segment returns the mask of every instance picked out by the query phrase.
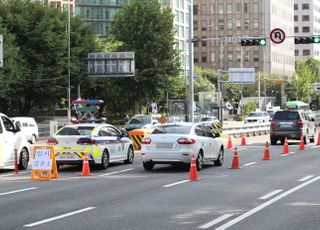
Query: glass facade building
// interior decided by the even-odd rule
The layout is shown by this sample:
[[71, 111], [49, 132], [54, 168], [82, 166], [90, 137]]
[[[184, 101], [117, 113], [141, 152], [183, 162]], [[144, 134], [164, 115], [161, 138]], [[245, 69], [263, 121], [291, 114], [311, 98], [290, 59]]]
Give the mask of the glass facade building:
[[87, 22], [92, 23], [95, 33], [100, 37], [105, 37], [111, 22], [114, 15], [122, 6], [122, 5], [127, 4], [130, 0], [76, 0], [76, 15], [81, 17]]

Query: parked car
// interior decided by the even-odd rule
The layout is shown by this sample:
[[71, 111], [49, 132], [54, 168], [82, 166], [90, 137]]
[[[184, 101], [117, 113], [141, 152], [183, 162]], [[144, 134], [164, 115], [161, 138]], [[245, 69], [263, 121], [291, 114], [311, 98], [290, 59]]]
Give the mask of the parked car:
[[304, 111], [300, 110], [285, 110], [283, 111], [277, 111], [274, 116], [271, 122], [270, 127], [270, 141], [272, 145], [276, 144], [279, 139], [283, 145], [284, 144], [285, 138], [290, 139], [300, 140], [302, 136], [306, 145], [309, 141], [314, 143], [316, 131], [315, 122], [310, 118], [308, 116]]
[[131, 164], [134, 158], [134, 151], [132, 141], [123, 133], [113, 126], [108, 124], [100, 124], [89, 123], [85, 124], [74, 124], [65, 126], [56, 132], [53, 136], [48, 139], [47, 144], [53, 145], [56, 156], [56, 161], [58, 166], [66, 164], [68, 165], [77, 164], [82, 164], [84, 156], [86, 153], [90, 163], [99, 165], [101, 169], [106, 169], [110, 162], [115, 162], [124, 161], [124, 163]]
[[39, 137], [38, 126], [34, 118], [32, 117], [13, 117], [11, 118], [14, 122], [14, 123], [20, 127], [21, 131], [28, 141], [32, 144], [36, 143], [37, 138]]
[[151, 128], [151, 127], [159, 125], [161, 123], [157, 120], [161, 117], [158, 115], [139, 115], [141, 114], [131, 117], [130, 120], [125, 124], [124, 128], [127, 132], [132, 130], [135, 129], [140, 129]]
[[202, 124], [196, 123], [177, 123], [173, 124], [167, 124], [158, 126], [151, 134], [143, 138], [141, 148], [141, 153], [143, 161], [143, 166], [145, 170], [152, 170], [155, 164], [190, 164], [193, 153], [196, 155], [196, 165], [198, 170], [202, 169], [204, 163], [213, 162], [217, 166], [223, 165], [224, 159], [224, 146], [222, 140], [216, 137], [212, 134], [211, 130]]
[[204, 116], [206, 117], [202, 117], [199, 122], [200, 123], [201, 123], [211, 129], [213, 124], [216, 123], [220, 123], [219, 119], [217, 117], [213, 116]]
[[268, 122], [270, 121], [270, 117], [268, 113], [266, 112], [253, 112], [249, 114], [249, 116], [244, 119], [244, 123], [258, 122], [262, 123], [263, 122]]
[[15, 162], [15, 148], [17, 151], [18, 168], [21, 170], [27, 169], [30, 155], [30, 147], [28, 141], [22, 133], [19, 126], [15, 126], [11, 119], [4, 114], [0, 112], [0, 131], [1, 129], [0, 136], [0, 169], [8, 166], [10, 167], [14, 166]]
[[170, 116], [169, 118], [168, 116], [167, 123], [172, 123], [183, 122], [182, 119], [176, 116]]

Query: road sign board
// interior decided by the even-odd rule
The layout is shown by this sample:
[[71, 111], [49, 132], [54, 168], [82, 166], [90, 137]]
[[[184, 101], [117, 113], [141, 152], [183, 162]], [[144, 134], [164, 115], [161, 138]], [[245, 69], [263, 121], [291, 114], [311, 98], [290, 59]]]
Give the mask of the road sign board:
[[278, 44], [282, 43], [285, 39], [286, 36], [284, 31], [283, 30], [279, 28], [277, 28], [273, 29], [270, 33], [270, 40], [274, 43]]
[[131, 77], [135, 75], [135, 59], [134, 52], [110, 52], [106, 53], [88, 53], [88, 73], [89, 77]]
[[255, 80], [255, 69], [253, 68], [230, 68], [228, 69], [229, 79], [229, 83], [234, 84], [254, 84]]
[[320, 83], [315, 83], [314, 86], [314, 91], [316, 92], [320, 92]]

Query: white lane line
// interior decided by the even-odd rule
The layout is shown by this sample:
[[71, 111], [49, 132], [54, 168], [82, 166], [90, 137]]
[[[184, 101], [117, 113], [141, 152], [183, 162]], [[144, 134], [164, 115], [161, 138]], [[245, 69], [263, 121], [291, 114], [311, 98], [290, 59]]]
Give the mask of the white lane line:
[[294, 154], [296, 152], [290, 152], [286, 154], [283, 153], [279, 156], [283, 157], [287, 156], [291, 154]]
[[320, 147], [320, 145], [315, 145], [317, 146], [313, 146], [310, 148], [316, 148]]
[[134, 168], [131, 168], [127, 169], [119, 171], [121, 174], [121, 172], [125, 172], [134, 170]]
[[0, 193], [0, 197], [1, 196], [12, 194], [26, 191], [33, 190], [37, 189], [37, 187], [30, 187], [32, 188], [28, 188], [19, 190], [9, 191], [11, 192]]
[[256, 164], [258, 162], [249, 162], [251, 163], [247, 163], [243, 165], [245, 167]]
[[[17, 174], [12, 173], [11, 174], [1, 175], [0, 177], [4, 177], [13, 176]], [[27, 171], [23, 172], [19, 172], [17, 175], [18, 176], [20, 174], [24, 174], [32, 172], [30, 171]]]
[[232, 216], [234, 215], [231, 214], [225, 214], [221, 216], [220, 217], [209, 222], [203, 225], [198, 227], [198, 228], [202, 229], [206, 229], [211, 227], [219, 223]]
[[240, 151], [245, 150], [249, 148], [241, 148], [241, 147], [236, 150]]
[[221, 226], [215, 229], [218, 230], [223, 230], [228, 228], [243, 220], [256, 213], [267, 207], [281, 199], [297, 191], [306, 186], [319, 180], [320, 180], [320, 176], [319, 176], [310, 180], [283, 193], [260, 205], [253, 209], [230, 221]]
[[104, 174], [98, 175], [99, 177], [112, 175], [117, 174], [128, 171], [134, 170], [134, 168], [129, 168], [131, 169], [127, 169], [119, 171], [112, 172]]
[[24, 225], [23, 227], [28, 228], [28, 227], [32, 227], [40, 225], [51, 222], [57, 220], [61, 219], [74, 215], [88, 211], [89, 211], [96, 208], [97, 207], [88, 207], [83, 209], [82, 209], [72, 212], [61, 215], [54, 217], [46, 219], [36, 222]]
[[297, 181], [303, 182], [308, 180], [312, 178], [313, 177], [315, 176], [313, 175], [309, 175], [307, 176], [302, 178]]
[[265, 195], [260, 197], [259, 199], [264, 199], [262, 200], [267, 199], [283, 191], [284, 190], [275, 190]]
[[189, 180], [184, 180], [182, 181], [181, 181], [174, 183], [163, 186], [162, 187], [166, 188], [174, 186], [180, 184], [185, 183], [191, 181]]

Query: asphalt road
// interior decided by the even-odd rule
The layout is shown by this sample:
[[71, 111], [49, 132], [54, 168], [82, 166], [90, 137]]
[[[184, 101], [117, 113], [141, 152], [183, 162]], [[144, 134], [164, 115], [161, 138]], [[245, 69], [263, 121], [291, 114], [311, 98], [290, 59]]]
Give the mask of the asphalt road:
[[[243, 230], [254, 229], [260, 230], [267, 229], [319, 229], [320, 191], [320, 147], [309, 143], [304, 151], [300, 151], [298, 142], [290, 142], [289, 148], [290, 154], [282, 155], [283, 145], [270, 146], [271, 161], [262, 161], [267, 135], [247, 139], [247, 146], [238, 146], [241, 169], [230, 169], [234, 151], [226, 148], [225, 155], [225, 165], [221, 167], [209, 165], [197, 174], [202, 178], [197, 181], [186, 181], [188, 174], [188, 168], [162, 165], [156, 165], [152, 172], [144, 171], [139, 153], [137, 153], [135, 161], [132, 165], [114, 164], [105, 170], [91, 169], [93, 175], [89, 177], [81, 177], [81, 167], [64, 166], [59, 171], [59, 179], [48, 181], [30, 181], [30, 171], [21, 172], [17, 175], [13, 175], [13, 170], [0, 170], [0, 230], [27, 229], [78, 229], [117, 229], [151, 230], [174, 229], [239, 229]], [[239, 139], [233, 142], [240, 143]]]

